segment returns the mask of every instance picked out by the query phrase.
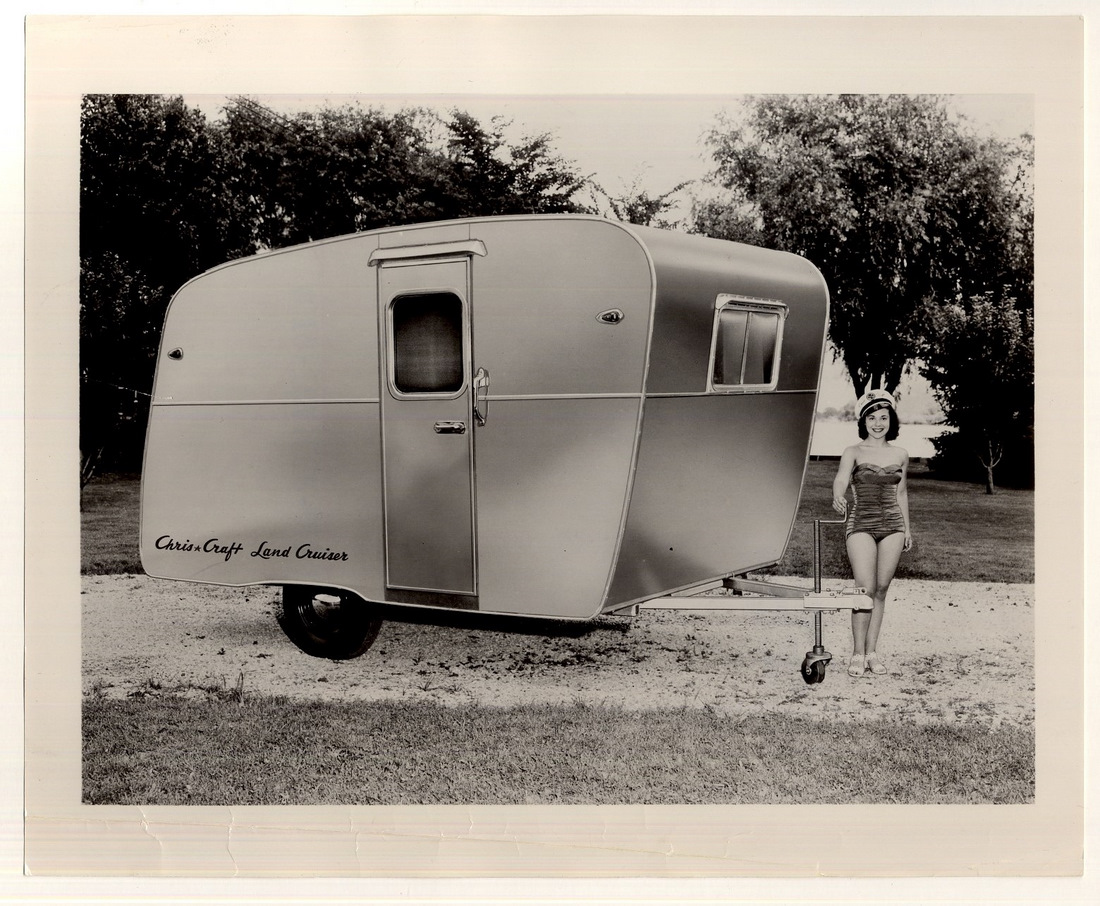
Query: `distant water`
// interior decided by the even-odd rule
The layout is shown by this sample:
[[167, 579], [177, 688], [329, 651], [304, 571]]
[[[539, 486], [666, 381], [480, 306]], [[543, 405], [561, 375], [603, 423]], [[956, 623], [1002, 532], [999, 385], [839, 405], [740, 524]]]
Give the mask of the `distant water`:
[[[840, 456], [844, 448], [859, 441], [855, 422], [818, 418], [815, 424], [811, 452], [812, 456]], [[928, 459], [936, 453], [930, 439], [954, 428], [943, 425], [915, 424], [911, 425], [902, 424], [896, 443], [908, 451], [912, 459]]]

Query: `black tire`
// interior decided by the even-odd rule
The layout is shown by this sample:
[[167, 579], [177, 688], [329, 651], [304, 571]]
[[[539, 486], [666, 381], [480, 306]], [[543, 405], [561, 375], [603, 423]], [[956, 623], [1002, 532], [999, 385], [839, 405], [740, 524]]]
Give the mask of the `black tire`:
[[[309, 586], [288, 585], [283, 587], [283, 605], [280, 623], [285, 633], [296, 646], [311, 656], [333, 660], [346, 660], [358, 657], [368, 650], [378, 635], [383, 621], [377, 613], [376, 607], [353, 593], [343, 590]], [[331, 603], [316, 600], [319, 594], [339, 600]]]
[[820, 683], [824, 681], [826, 673], [827, 662], [823, 660], [817, 660], [810, 663], [804, 662], [801, 672], [802, 677], [807, 684], [811, 684]]

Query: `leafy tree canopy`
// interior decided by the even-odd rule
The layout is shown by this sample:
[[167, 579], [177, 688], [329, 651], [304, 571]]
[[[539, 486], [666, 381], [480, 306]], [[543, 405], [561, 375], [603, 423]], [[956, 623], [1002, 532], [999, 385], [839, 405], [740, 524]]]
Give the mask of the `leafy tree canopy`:
[[925, 373], [949, 423], [958, 428], [958, 442], [974, 456], [984, 472], [987, 493], [994, 492], [994, 470], [1006, 455], [1017, 455], [1017, 447], [1030, 447], [1034, 414], [1034, 359], [1033, 318], [1031, 312], [1019, 310], [1012, 299], [997, 298], [990, 293], [962, 302], [929, 310], [929, 340], [923, 353]]
[[723, 238], [754, 242], [806, 256], [822, 270], [832, 294], [830, 337], [848, 371], [858, 397], [870, 387], [894, 390], [923, 347], [926, 303], [944, 304], [989, 291], [1017, 297], [1030, 265], [1020, 248], [1027, 194], [1018, 190], [1019, 154], [1001, 142], [976, 136], [959, 117], [950, 115], [941, 99], [923, 96], [768, 96], [747, 98], [739, 119], [721, 118], [706, 139], [716, 165], [714, 179], [724, 193], [696, 204], [693, 229]]
[[590, 181], [590, 189], [595, 211], [607, 218], [638, 225], [669, 229], [679, 228], [679, 220], [670, 220], [667, 215], [677, 207], [680, 193], [693, 184], [691, 180], [680, 182], [664, 192], [655, 195], [640, 186], [640, 181], [636, 179], [622, 194], [613, 195], [597, 183]]
[[447, 119], [427, 109], [407, 108], [392, 114], [352, 105], [282, 116], [247, 98], [236, 98], [226, 109], [226, 123], [220, 128], [227, 154], [233, 161], [232, 190], [248, 207], [258, 247], [272, 248], [391, 225], [497, 214], [570, 212], [580, 209], [570, 200], [585, 182], [570, 163], [556, 154], [547, 135], [508, 140], [506, 133], [511, 123], [496, 119], [487, 127], [470, 115], [455, 109]]
[[438, 203], [449, 217], [485, 216], [520, 213], [570, 213], [582, 210], [572, 199], [586, 183], [573, 164], [553, 151], [549, 133], [523, 137], [517, 141], [509, 141], [505, 135], [512, 123], [496, 116], [487, 127], [467, 113], [455, 109], [446, 124], [448, 134], [446, 162], [443, 166]]

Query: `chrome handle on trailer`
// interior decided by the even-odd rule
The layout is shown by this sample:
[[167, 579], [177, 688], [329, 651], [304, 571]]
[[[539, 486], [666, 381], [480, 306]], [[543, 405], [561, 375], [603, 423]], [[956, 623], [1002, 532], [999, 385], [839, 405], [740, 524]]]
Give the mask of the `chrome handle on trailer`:
[[490, 382], [489, 372], [484, 368], [478, 368], [473, 381], [473, 413], [478, 426], [485, 426], [488, 412], [488, 390]]
[[467, 431], [465, 422], [459, 421], [437, 421], [434, 425], [434, 431], [438, 434], [463, 434]]
[[[845, 525], [846, 519], [814, 519], [814, 542], [813, 553], [814, 593], [820, 595], [822, 583], [822, 544], [821, 525]], [[815, 638], [813, 650], [807, 653], [807, 662], [816, 657], [824, 657], [828, 654], [823, 647], [822, 613], [818, 610], [814, 615], [814, 628]]]
[[814, 594], [820, 594], [821, 590], [822, 554], [821, 545], [822, 547], [821, 525], [844, 525], [846, 521], [845, 517], [840, 519], [814, 519], [814, 528], [813, 564], [814, 578]]

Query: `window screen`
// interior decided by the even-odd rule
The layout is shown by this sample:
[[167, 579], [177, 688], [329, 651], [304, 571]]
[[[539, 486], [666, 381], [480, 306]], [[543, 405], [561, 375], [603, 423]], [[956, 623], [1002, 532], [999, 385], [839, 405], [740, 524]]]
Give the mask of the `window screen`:
[[774, 386], [777, 376], [778, 354], [782, 320], [780, 308], [771, 310], [728, 303], [717, 311], [717, 316], [712, 385], [717, 388], [752, 386], [761, 387]]
[[394, 301], [392, 308], [394, 383], [397, 390], [404, 393], [453, 393], [461, 389], [463, 382], [462, 301], [452, 293], [431, 293], [401, 296]]

